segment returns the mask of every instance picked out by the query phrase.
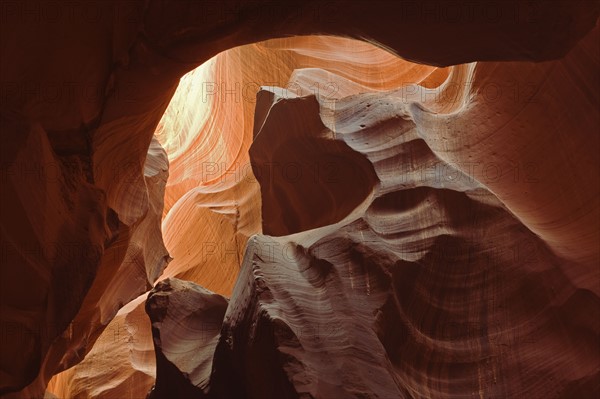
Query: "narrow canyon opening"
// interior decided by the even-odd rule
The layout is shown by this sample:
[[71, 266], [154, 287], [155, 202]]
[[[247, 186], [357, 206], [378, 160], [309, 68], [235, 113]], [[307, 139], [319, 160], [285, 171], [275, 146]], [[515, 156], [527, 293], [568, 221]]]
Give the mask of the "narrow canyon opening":
[[596, 397], [599, 393], [600, 254], [598, 149], [600, 37], [597, 2], [557, 0], [549, 4], [423, 0], [422, 5], [374, 0], [339, 1], [241, 2], [112, 2], [55, 4], [52, 14], [41, 2], [30, 0], [24, 3], [2, 2], [1, 23], [2, 240], [1, 313], [2, 341], [0, 395], [4, 398], [297, 398]]
[[[450, 68], [439, 68], [408, 62], [368, 42], [329, 36], [311, 36], [271, 40], [238, 47], [219, 54], [181, 78], [179, 85], [154, 134], [169, 157], [169, 177], [166, 185], [162, 228], [166, 248], [173, 258], [161, 278], [174, 277], [195, 282], [212, 291], [227, 296], [231, 294], [249, 236], [263, 233], [263, 223], [267, 223], [266, 234], [282, 236], [339, 222], [369, 196], [377, 178], [367, 159], [343, 143], [311, 136], [315, 130], [327, 130], [319, 118], [319, 103], [313, 100], [314, 109], [304, 113], [314, 115], [320, 125], [315, 127], [302, 118], [302, 110], [298, 111], [299, 120], [293, 120], [293, 114], [282, 115], [283, 121], [275, 121], [255, 151], [255, 170], [251, 162], [251, 146], [261, 128], [273, 98], [263, 98], [276, 90], [282, 100], [290, 100], [299, 97], [317, 96], [330, 103], [353, 94], [406, 90], [407, 86], [421, 85], [432, 89], [442, 84], [448, 76]], [[295, 218], [304, 220], [305, 225], [287, 228], [284, 221]], [[261, 184], [268, 194], [267, 203], [261, 206]], [[261, 208], [270, 213], [266, 217], [262, 216]], [[432, 93], [427, 93], [428, 99], [437, 97]]]
[[[434, 90], [448, 78], [451, 68], [439, 68], [406, 61], [368, 42], [332, 36], [309, 36], [268, 40], [224, 51], [181, 77], [179, 84], [154, 133], [156, 140], [149, 151], [164, 151], [168, 159], [168, 177], [164, 185], [164, 203], [161, 226], [165, 247], [171, 259], [156, 283], [172, 278], [193, 282], [215, 293], [230, 298], [241, 268], [248, 239], [256, 234], [261, 234], [265, 223], [271, 235], [282, 236], [338, 223], [370, 196], [379, 180], [369, 160], [342, 141], [331, 140], [336, 128], [325, 126], [319, 115], [319, 100], [328, 106], [347, 96], [395, 91], [399, 95], [438, 100], [442, 94], [418, 93], [417, 86]], [[82, 362], [52, 378], [46, 391], [61, 398], [83, 394], [109, 397], [149, 391], [156, 375], [151, 329], [144, 308], [148, 293], [144, 292], [122, 308], [106, 328]], [[254, 170], [251, 161], [252, 145], [268, 114], [275, 120], [271, 107], [275, 95], [281, 101], [312, 98], [312, 109], [295, 111], [298, 119], [289, 114], [274, 122], [256, 150]], [[288, 260], [294, 259], [295, 247], [290, 242], [264, 244], [260, 249], [265, 255], [279, 255]], [[108, 378], [106, 374], [119, 375], [119, 384], [108, 381], [93, 394], [87, 387]], [[264, 217], [261, 184], [269, 196], [266, 208], [270, 215]], [[285, 223], [286, 217], [299, 223]], [[362, 117], [366, 118], [369, 109], [365, 108]], [[274, 208], [280, 209], [280, 215], [273, 213]], [[307, 114], [315, 119], [307, 123]], [[272, 192], [279, 190], [282, 196]]]

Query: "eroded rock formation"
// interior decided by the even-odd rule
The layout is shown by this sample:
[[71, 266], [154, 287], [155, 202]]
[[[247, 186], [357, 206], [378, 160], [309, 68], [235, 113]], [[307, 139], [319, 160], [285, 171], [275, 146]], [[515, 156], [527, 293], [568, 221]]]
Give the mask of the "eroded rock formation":
[[[379, 184], [351, 214], [325, 227], [280, 238], [255, 236], [249, 242], [244, 264], [224, 320], [210, 384], [210, 397], [290, 398], [297, 397], [333, 398], [350, 397], [488, 397], [593, 397], [597, 392], [599, 293], [574, 284], [565, 270], [584, 267], [554, 254], [547, 244], [523, 225], [482, 183], [441, 161], [427, 145], [415, 121], [413, 102], [393, 93], [356, 95], [333, 102], [314, 98], [284, 98], [263, 93], [257, 98], [272, 104], [252, 146], [265, 146], [258, 138], [275, 134], [288, 127], [281, 121], [295, 120], [295, 127], [304, 132], [304, 145], [330, 149], [315, 139], [341, 140], [372, 162]], [[293, 216], [294, 204], [276, 196], [267, 199], [263, 190], [263, 203], [273, 202], [288, 206]], [[571, 364], [570, 372], [555, 373], [560, 364]], [[444, 174], [430, 173], [429, 165], [444, 169]], [[406, 167], [403, 174], [394, 173], [401, 161]], [[262, 150], [283, 151], [277, 145]], [[552, 361], [544, 352], [552, 346]], [[339, 167], [357, 168], [357, 162]], [[251, 158], [258, 165], [264, 158]], [[452, 77], [466, 76], [458, 71]]]
[[202, 397], [207, 390], [213, 363], [213, 354], [219, 338], [224, 316], [228, 305], [228, 300], [193, 283], [174, 279], [167, 279], [158, 283], [149, 295], [146, 304], [146, 310], [151, 320], [157, 360], [157, 376], [156, 383], [149, 397]]
[[[286, 95], [303, 95], [316, 92], [339, 97], [366, 90], [375, 91], [423, 79], [431, 84], [443, 81], [447, 70], [407, 62], [369, 44], [341, 38], [312, 37], [310, 41], [300, 38], [270, 41], [242, 47], [220, 54], [204, 65], [185, 76], [157, 128], [156, 135], [170, 155], [169, 178], [165, 191], [163, 231], [167, 248], [174, 259], [161, 278], [175, 277], [190, 280], [226, 295], [230, 295], [241, 266], [247, 238], [261, 231], [261, 206], [259, 185], [252, 172], [248, 151], [252, 142], [256, 99], [253, 90], [258, 90], [261, 85], [282, 85], [287, 87]], [[145, 350], [153, 345], [147, 333], [135, 338], [136, 331], [147, 328], [147, 323], [138, 322], [144, 305], [139, 297], [124, 309], [108, 326], [100, 339], [113, 345], [102, 345], [103, 359], [121, 358], [109, 367], [96, 367], [98, 374], [107, 369], [106, 380], [117, 374], [125, 378], [117, 387], [72, 385], [73, 375], [100, 363], [91, 355], [68, 372], [59, 374], [51, 380], [49, 389], [63, 397], [75, 396], [114, 397], [148, 391], [153, 383], [148, 379], [155, 364], [144, 355], [147, 364], [142, 368], [136, 356], [122, 358], [122, 352], [131, 350], [131, 341], [142, 340], [135, 345]], [[214, 82], [239, 82], [242, 92], [227, 93]], [[322, 81], [325, 71], [315, 66], [329, 67], [341, 75], [326, 73], [328, 80]], [[351, 54], [362, 63], [359, 69], [347, 61]], [[114, 341], [113, 336], [119, 331], [122, 339]], [[256, 58], [255, 64], [243, 63]], [[332, 162], [322, 165], [331, 169]], [[127, 316], [131, 311], [136, 316]]]
[[[598, 292], [574, 284], [566, 270], [586, 272], [585, 266], [558, 257], [478, 181], [440, 161], [421, 138], [428, 130], [418, 129], [417, 108], [400, 96], [375, 94], [355, 96], [324, 104], [316, 111], [333, 136], [370, 158], [381, 184], [356, 212], [335, 225], [281, 239], [256, 237], [249, 245], [246, 263], [224, 322], [223, 358], [232, 359], [230, 366], [248, 386], [252, 397], [290, 397], [306, 395], [314, 397], [462, 397], [474, 392], [481, 397], [566, 397], [577, 396], [592, 397], [597, 393], [598, 329], [599, 304]], [[316, 137], [324, 136], [321, 127], [315, 129], [303, 106], [293, 100], [275, 100], [259, 135], [284, 128], [278, 115], [298, 112], [306, 123], [295, 122]], [[262, 375], [240, 365], [249, 358], [260, 364], [262, 353], [270, 353]], [[445, 167], [446, 175], [429, 174], [422, 166], [434, 164]], [[270, 375], [283, 375], [287, 385], [276, 387], [267, 383]], [[559, 364], [572, 364], [569, 372], [555, 373]], [[411, 159], [403, 174], [394, 173], [400, 162], [406, 163]], [[553, 360], [545, 359], [546, 348], [553, 347]], [[530, 370], [524, 376], [515, 370]]]
[[[238, 360], [264, 350], [279, 360], [268, 365], [278, 380], [269, 393], [287, 395], [303, 392], [324, 395], [397, 392], [414, 397], [477, 395], [554, 395], [583, 398], [597, 394], [598, 324], [594, 324], [599, 288], [598, 85], [598, 3], [589, 1], [515, 2], [428, 1], [412, 4], [379, 1], [332, 1], [173, 3], [152, 0], [143, 2], [3, 2], [1, 17], [2, 148], [1, 393], [4, 397], [41, 397], [52, 375], [80, 363], [55, 378], [48, 389], [59, 397], [144, 397], [155, 376], [149, 322], [143, 313], [145, 294], [159, 278], [178, 277], [229, 296], [241, 264], [246, 268], [237, 283], [256, 287], [233, 292], [212, 369], [213, 395], [225, 394], [228, 372], [249, 397], [270, 394], [247, 377], [266, 378]], [[257, 132], [254, 171], [281, 155], [269, 152], [270, 143], [286, 148], [285, 131], [296, 132], [303, 153], [320, 159], [330, 152], [345, 154], [339, 170], [358, 164], [357, 189], [344, 197], [322, 181], [294, 185], [280, 182], [228, 181], [229, 163], [247, 165], [253, 129]], [[163, 116], [182, 75], [225, 50], [247, 43], [205, 66], [218, 85], [236, 77], [243, 88], [293, 83], [277, 107], [267, 103], [255, 110], [253, 101], [216, 103], [214, 95], [192, 123], [174, 114]], [[336, 306], [342, 337], [351, 344], [335, 349], [336, 341], [318, 346], [314, 337], [297, 332], [297, 314], [316, 316], [302, 319], [308, 328], [323, 326], [321, 305], [345, 303], [354, 310], [369, 279], [365, 270], [381, 276], [359, 313], [380, 308], [384, 296], [397, 302], [379, 318], [366, 313], [356, 321]], [[360, 335], [373, 345], [368, 355], [379, 359], [381, 384], [374, 386], [358, 377], [347, 383], [343, 376], [356, 374], [345, 359], [361, 357]], [[302, 257], [265, 259], [251, 249], [242, 263], [246, 238], [263, 230], [273, 234], [297, 234], [276, 238], [256, 237], [259, 247], [277, 242]], [[444, 68], [409, 64], [366, 44], [354, 47], [348, 39], [293, 37], [252, 45], [265, 39], [319, 33], [369, 40], [407, 59], [434, 66], [466, 65]], [[309, 355], [316, 344], [342, 372], [319, 375], [321, 364]], [[219, 274], [200, 245], [223, 245], [217, 256], [228, 254]], [[297, 188], [330, 196], [309, 209]], [[278, 107], [297, 117], [285, 121], [295, 126], [273, 125]], [[325, 294], [295, 306], [314, 282]], [[513, 259], [523, 242], [536, 261]], [[108, 337], [116, 325], [132, 346], [125, 352], [123, 340]], [[267, 331], [254, 341], [251, 319]], [[341, 273], [354, 266], [362, 293], [354, 293], [354, 272]], [[444, 321], [459, 323], [446, 340]], [[338, 186], [348, 188], [351, 174], [342, 174]], [[248, 272], [250, 258], [260, 278], [256, 282]], [[249, 338], [232, 347], [228, 336]], [[376, 134], [392, 126], [395, 131], [384, 138]], [[282, 188], [297, 190], [288, 197], [277, 192]], [[169, 154], [173, 179], [166, 183]], [[466, 276], [463, 284], [446, 269]], [[176, 121], [182, 135], [168, 132]], [[464, 260], [473, 244], [473, 262]], [[312, 109], [292, 104], [313, 102]], [[281, 279], [297, 277], [296, 286]], [[260, 63], [259, 53], [274, 62]], [[325, 214], [313, 208], [327, 204]]]

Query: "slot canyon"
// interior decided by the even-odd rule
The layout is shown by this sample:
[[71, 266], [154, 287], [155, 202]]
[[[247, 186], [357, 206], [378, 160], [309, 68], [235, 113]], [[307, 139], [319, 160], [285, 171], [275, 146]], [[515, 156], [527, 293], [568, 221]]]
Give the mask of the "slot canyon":
[[175, 0], [81, 1], [1, 0], [1, 182], [0, 397], [48, 399], [293, 398], [333, 399], [600, 398], [600, 2], [593, 0], [504, 1], [444, 0], [400, 1], [368, 0]]

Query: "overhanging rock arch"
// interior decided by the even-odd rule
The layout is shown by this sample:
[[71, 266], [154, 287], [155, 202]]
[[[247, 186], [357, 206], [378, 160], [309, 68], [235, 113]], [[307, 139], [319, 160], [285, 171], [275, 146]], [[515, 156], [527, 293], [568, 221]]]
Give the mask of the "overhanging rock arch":
[[[111, 318], [121, 302], [130, 300], [133, 293], [105, 289], [124, 258], [131, 255], [126, 249], [138, 221], [147, 213], [148, 199], [142, 171], [152, 133], [181, 75], [219, 51], [246, 43], [289, 34], [325, 33], [372, 39], [409, 59], [432, 64], [447, 65], [479, 60], [546, 60], [561, 57], [597, 22], [598, 6], [592, 2], [560, 2], [531, 9], [512, 1], [498, 5], [498, 17], [490, 17], [490, 7], [457, 2], [455, 7], [469, 11], [463, 15], [485, 23], [469, 25], [447, 13], [447, 2], [437, 1], [418, 6], [380, 2], [294, 2], [266, 24], [263, 16], [271, 2], [219, 3], [219, 18], [196, 19], [207, 10], [185, 2], [174, 5], [154, 1], [127, 4], [127, 8], [108, 3], [97, 4], [92, 11], [84, 5], [67, 3], [52, 15], [42, 3], [31, 2], [26, 10], [19, 5], [3, 5], [3, 33], [2, 82], [6, 89], [3, 95], [3, 140], [12, 144], [3, 150], [2, 160], [6, 165], [24, 164], [27, 169], [32, 158], [40, 159], [40, 175], [47, 176], [60, 163], [61, 175], [58, 179], [25, 182], [14, 175], [2, 184], [10, 214], [3, 209], [2, 220], [7, 259], [2, 270], [2, 281], [33, 282], [49, 299], [37, 298], [26, 321], [18, 316], [21, 304], [28, 303], [28, 293], [3, 290], [2, 303], [10, 309], [2, 315], [7, 331], [16, 331], [20, 339], [9, 342], [14, 353], [24, 354], [22, 362], [13, 362], [12, 351], [3, 351], [2, 366], [8, 376], [1, 392], [15, 391], [33, 383], [31, 392], [39, 392], [58, 365], [70, 340], [83, 337], [74, 327], [67, 338], [59, 338], [85, 302], [101, 298], [104, 322]], [[589, 223], [569, 227], [568, 234], [583, 229], [583, 242], [574, 260], [589, 266], [597, 254], [590, 243], [597, 238]], [[45, 200], [56, 203], [59, 210], [52, 218], [39, 214], [44, 204], [34, 198], [17, 207], [30, 190], [43, 192]], [[597, 33], [590, 34], [563, 67], [572, 67], [575, 57], [585, 57], [597, 39]], [[158, 269], [148, 268], [146, 276], [137, 276], [139, 292], [158, 275]], [[46, 229], [28, 226], [28, 220], [46, 218]], [[590, 118], [581, 122], [583, 132], [598, 122], [592, 111]], [[43, 95], [58, 84], [62, 88], [60, 97]], [[67, 290], [62, 290], [65, 275], [77, 275]], [[115, 174], [113, 165], [127, 165], [136, 160], [133, 167]], [[519, 200], [513, 207], [533, 212], [527, 201]], [[589, 178], [580, 174], [570, 183], [574, 188]], [[561, 247], [561, 234], [550, 234], [548, 240]], [[99, 95], [87, 96], [78, 89], [88, 87]], [[65, 242], [78, 248], [74, 253], [63, 251]], [[586, 148], [582, 139], [572, 143], [574, 149]], [[23, 248], [32, 248], [33, 256], [24, 257]], [[585, 165], [593, 157], [585, 155], [578, 161]], [[22, 265], [18, 272], [11, 270], [10, 264]], [[60, 212], [75, 209], [66, 219]], [[562, 252], [572, 252], [573, 246], [566, 245]], [[37, 270], [51, 270], [40, 278]], [[592, 198], [597, 183], [592, 177]], [[75, 324], [87, 331], [86, 323]], [[72, 353], [63, 365], [71, 364]], [[16, 225], [27, 227], [17, 232]], [[22, 38], [16, 46], [14, 37]]]

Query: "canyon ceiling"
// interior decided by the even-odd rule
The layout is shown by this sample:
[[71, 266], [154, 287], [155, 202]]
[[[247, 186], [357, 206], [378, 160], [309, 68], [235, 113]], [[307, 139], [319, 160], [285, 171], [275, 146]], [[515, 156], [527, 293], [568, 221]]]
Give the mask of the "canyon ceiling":
[[510, 398], [594, 398], [600, 396], [600, 2], [587, 0], [519, 1], [240, 1], [1, 1], [1, 314], [0, 394], [2, 398]]

